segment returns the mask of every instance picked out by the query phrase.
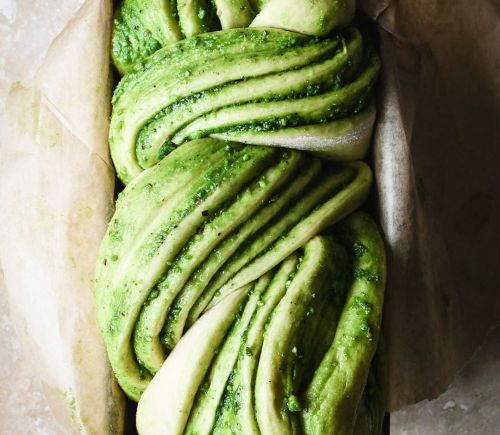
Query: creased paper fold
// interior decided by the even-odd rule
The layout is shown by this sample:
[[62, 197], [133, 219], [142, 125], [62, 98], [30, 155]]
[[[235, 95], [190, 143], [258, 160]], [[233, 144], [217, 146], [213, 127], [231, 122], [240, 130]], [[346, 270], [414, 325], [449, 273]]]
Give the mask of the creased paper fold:
[[[111, 7], [109, 2], [90, 0], [85, 2], [47, 2], [44, 13], [32, 2], [13, 2], [15, 9], [11, 29], [3, 40], [2, 55], [4, 67], [2, 81], [3, 105], [0, 178], [1, 225], [0, 230], [0, 260], [3, 271], [2, 298], [2, 319], [11, 336], [8, 344], [12, 352], [3, 354], [8, 365], [0, 379], [2, 394], [0, 432], [4, 434], [42, 433], [55, 434], [90, 434], [121, 433], [123, 422], [123, 399], [113, 379], [95, 317], [92, 289], [96, 253], [113, 207], [114, 177], [107, 150], [107, 132], [110, 107], [110, 70], [108, 62]], [[31, 32], [26, 26], [34, 17], [39, 17]], [[18, 400], [21, 391], [25, 400]]]

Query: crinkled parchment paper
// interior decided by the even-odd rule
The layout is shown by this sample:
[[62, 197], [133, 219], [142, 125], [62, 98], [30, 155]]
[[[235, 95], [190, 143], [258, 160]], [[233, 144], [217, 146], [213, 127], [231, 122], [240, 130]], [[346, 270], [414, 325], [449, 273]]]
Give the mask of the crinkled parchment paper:
[[40, 1], [2, 1], [0, 8], [0, 85], [2, 112], [0, 166], [0, 266], [3, 272], [0, 278], [0, 433], [7, 435], [80, 433], [98, 435], [121, 432], [123, 399], [113, 380], [95, 318], [92, 290], [93, 271], [97, 250], [112, 210], [114, 176], [108, 154], [106, 141], [110, 106], [109, 42], [111, 5], [109, 1]]
[[[0, 159], [0, 266], [3, 270], [3, 289], [0, 295], [0, 434], [57, 433], [104, 433], [110, 425], [118, 425], [121, 407], [94, 318], [91, 290], [95, 255], [112, 209], [114, 180], [107, 149], [106, 134], [109, 111], [109, 79], [108, 56], [110, 5], [107, 1], [89, 0], [6, 1], [0, 2], [0, 103], [7, 115], [3, 118]], [[389, 281], [384, 323], [390, 374], [391, 410], [442, 393], [500, 317], [498, 284], [500, 201], [500, 128], [500, 14], [497, 0], [478, 0], [473, 3], [463, 0], [364, 0], [359, 6], [378, 22], [384, 68], [378, 100], [379, 110], [372, 161], [376, 170], [378, 210], [389, 253]], [[395, 424], [393, 433], [407, 433]]]
[[379, 100], [379, 115], [374, 144], [374, 160], [379, 198], [379, 215], [389, 252], [389, 283], [385, 308], [385, 334], [389, 351], [390, 391], [391, 410], [425, 398], [433, 398], [443, 391], [481, 343], [489, 330], [500, 323], [500, 297], [498, 275], [500, 260], [500, 169], [500, 5], [498, 1], [480, 0], [473, 3], [465, 0], [400, 0], [389, 2], [367, 2], [366, 9], [379, 23], [384, 68]]
[[[412, 435], [472, 433], [487, 434], [500, 426], [499, 413], [491, 403], [500, 401], [500, 392], [493, 393], [490, 387], [455, 380], [461, 388], [452, 387], [443, 393], [492, 328], [500, 324], [500, 296], [498, 278], [500, 259], [500, 173], [498, 166], [500, 155], [500, 7], [499, 1], [479, 0], [473, 3], [464, 0], [363, 1], [363, 7], [379, 24], [384, 69], [379, 100], [379, 114], [374, 144], [374, 157], [378, 194], [379, 215], [389, 252], [389, 281], [384, 316], [384, 327], [388, 350], [390, 407], [393, 411], [418, 400], [422, 402], [391, 414], [391, 434]], [[489, 367], [487, 376], [480, 377], [482, 383], [498, 384], [500, 377], [497, 352], [482, 353], [481, 367]], [[462, 398], [473, 411], [450, 414], [445, 397]]]

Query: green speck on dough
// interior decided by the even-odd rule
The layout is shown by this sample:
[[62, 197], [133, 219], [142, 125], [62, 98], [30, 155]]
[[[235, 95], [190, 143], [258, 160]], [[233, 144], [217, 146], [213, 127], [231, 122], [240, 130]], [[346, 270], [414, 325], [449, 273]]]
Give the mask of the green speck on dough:
[[369, 271], [370, 270], [362, 269], [356, 269], [354, 272], [354, 277], [359, 280], [363, 280], [370, 283], [376, 283], [380, 281], [380, 276]]
[[286, 397], [285, 402], [286, 409], [290, 412], [299, 412], [303, 409], [296, 395], [292, 394], [291, 394]]
[[367, 252], [368, 252], [368, 248], [366, 246], [359, 242], [355, 242], [353, 248], [354, 257], [359, 258]]

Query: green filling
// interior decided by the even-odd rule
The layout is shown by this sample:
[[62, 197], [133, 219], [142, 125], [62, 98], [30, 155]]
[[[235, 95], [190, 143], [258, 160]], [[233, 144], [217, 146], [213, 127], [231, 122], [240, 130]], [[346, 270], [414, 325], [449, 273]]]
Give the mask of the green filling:
[[339, 34], [322, 40], [276, 30], [232, 29], [199, 35], [160, 50], [136, 68], [134, 72], [125, 76], [115, 91], [113, 99], [113, 113], [110, 129], [110, 143], [113, 160], [121, 180], [127, 182], [146, 168], [155, 164], [177, 146], [188, 140], [212, 135], [245, 136], [250, 142], [254, 134], [325, 125], [334, 120], [353, 118], [367, 106], [380, 68], [379, 58], [370, 43], [363, 45], [362, 35], [353, 27]]
[[[253, 286], [241, 315], [235, 321], [199, 386], [185, 429], [188, 434], [205, 434], [248, 433], [252, 434], [293, 433], [358, 433], [377, 435], [381, 433], [385, 404], [381, 354], [374, 358], [380, 324], [380, 309], [384, 293], [380, 283], [359, 283], [354, 273], [355, 268], [371, 268], [385, 280], [383, 245], [373, 223], [365, 214], [355, 213], [330, 234], [314, 238], [306, 244], [301, 255], [293, 254], [279, 266], [263, 275]], [[370, 338], [364, 337], [364, 322], [369, 322], [374, 331]], [[343, 359], [332, 360], [332, 355], [343, 355]], [[360, 338], [351, 341], [347, 336]]]
[[174, 347], [187, 326], [191, 325], [208, 306], [212, 306], [226, 294], [256, 279], [306, 243], [313, 236], [363, 202], [369, 187], [370, 177], [368, 168], [360, 164], [331, 166], [298, 152], [267, 147], [241, 146], [204, 138], [177, 148], [157, 165], [128, 186], [118, 199], [117, 210], [101, 249], [96, 282], [96, 297], [101, 327], [104, 332], [111, 362], [121, 385], [131, 397], [138, 398], [151, 377], [161, 366], [168, 351]]
[[112, 43], [112, 55], [113, 61], [119, 72], [124, 74], [132, 69], [136, 63], [151, 55], [161, 48], [161, 45], [143, 25], [139, 17], [135, 6], [132, 1], [126, 1], [117, 11], [114, 20], [114, 25]]
[[[333, 121], [356, 124], [372, 97], [381, 62], [370, 41], [353, 27], [331, 34], [348, 23], [353, 11], [352, 1], [317, 2], [312, 10], [308, 0], [300, 1], [289, 10], [289, 2], [278, 0], [125, 0], [115, 14], [112, 44], [112, 59], [123, 77], [114, 92], [110, 136], [111, 153], [119, 178], [128, 185], [120, 197], [99, 255], [95, 291], [99, 321], [116, 378], [129, 397], [137, 401], [148, 386], [163, 378], [160, 368], [174, 359], [190, 365], [195, 375], [185, 380], [188, 390], [176, 384], [155, 385], [156, 402], [173, 390], [181, 395], [169, 404], [183, 404], [180, 414], [169, 408], [178, 431], [199, 435], [237, 433], [260, 434], [380, 434], [385, 401], [380, 353], [374, 357], [378, 345], [385, 278], [385, 258], [382, 240], [373, 221], [363, 213], [350, 214], [367, 198], [372, 174], [365, 164], [329, 165], [304, 153], [218, 141], [209, 137], [244, 138], [246, 142], [281, 134], [285, 145], [288, 133], [321, 135]], [[182, 355], [183, 335], [208, 318], [218, 319], [207, 325], [214, 348], [192, 336], [189, 354]], [[226, 305], [232, 308], [231, 315], [209, 310]], [[253, 21], [273, 28], [248, 28]], [[311, 36], [275, 29], [289, 28]]]

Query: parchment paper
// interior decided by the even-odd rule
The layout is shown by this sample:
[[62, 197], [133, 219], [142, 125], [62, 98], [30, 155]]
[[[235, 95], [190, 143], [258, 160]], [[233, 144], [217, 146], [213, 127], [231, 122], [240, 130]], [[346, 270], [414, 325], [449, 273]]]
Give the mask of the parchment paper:
[[[94, 317], [91, 291], [95, 253], [112, 210], [113, 181], [106, 141], [109, 101], [108, 43], [109, 39], [110, 3], [96, 0], [44, 1], [20, 0], [0, 3], [0, 98], [7, 114], [2, 125], [0, 181], [0, 259], [5, 287], [1, 296], [0, 433], [101, 433], [121, 419], [121, 399], [114, 386]], [[391, 410], [425, 398], [431, 398], [443, 391], [483, 339], [490, 327], [499, 321], [500, 304], [497, 277], [500, 241], [498, 232], [500, 191], [498, 163], [500, 155], [500, 52], [499, 6], [497, 0], [478, 0], [472, 5], [464, 0], [400, 0], [396, 2], [368, 0], [359, 5], [379, 23], [384, 70], [378, 98], [379, 113], [372, 158], [376, 172], [378, 212], [389, 250], [389, 279], [384, 325], [389, 353]]]
[[0, 35], [2, 62], [1, 88], [3, 105], [0, 172], [0, 262], [2, 270], [0, 325], [2, 329], [0, 363], [0, 433], [7, 435], [40, 434], [92, 434], [121, 433], [124, 400], [114, 382], [96, 322], [92, 293], [92, 283], [96, 253], [112, 210], [114, 176], [109, 159], [106, 142], [110, 104], [109, 42], [111, 6], [107, 1], [20, 1], [2, 2]]
[[485, 341], [475, 353], [473, 357], [455, 378], [450, 387], [436, 399], [423, 401], [406, 407], [390, 415], [391, 427], [391, 435], [496, 435], [500, 432], [500, 409], [499, 405], [500, 393], [500, 327], [489, 334]]
[[500, 129], [500, 7], [498, 1], [480, 0], [473, 3], [463, 0], [400, 0], [389, 2], [366, 2], [361, 5], [380, 24], [380, 39], [384, 68], [378, 102], [379, 114], [374, 144], [374, 161], [379, 199], [379, 214], [389, 252], [389, 280], [385, 310], [385, 334], [389, 351], [390, 407], [393, 411], [406, 404], [435, 397], [449, 385], [456, 373], [472, 355], [492, 327], [500, 322], [500, 286], [498, 280], [500, 257], [500, 233], [497, 228], [500, 221]]

